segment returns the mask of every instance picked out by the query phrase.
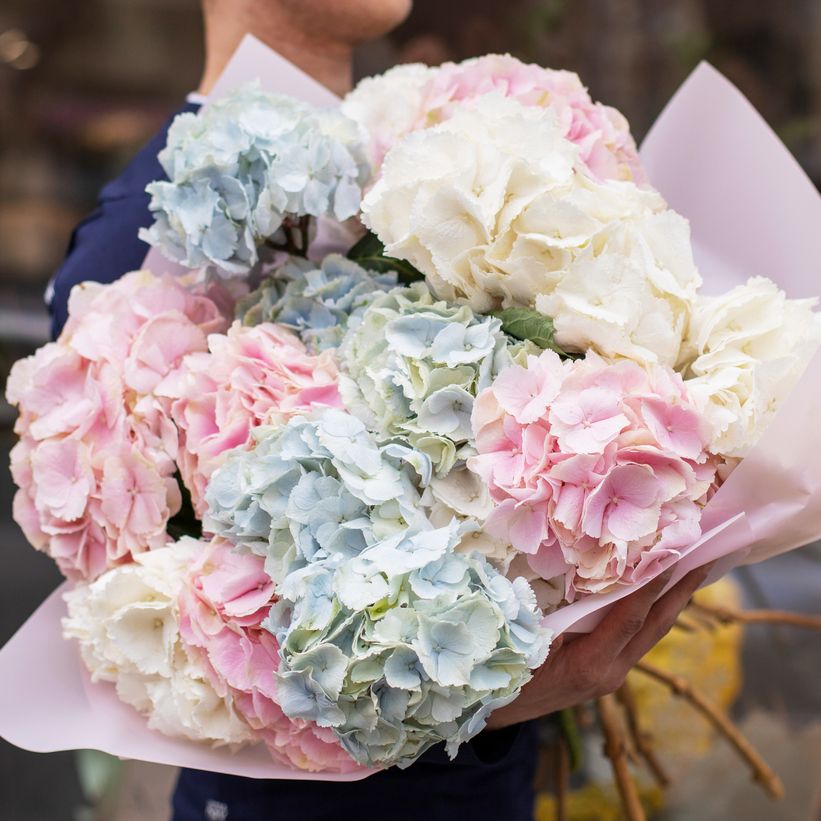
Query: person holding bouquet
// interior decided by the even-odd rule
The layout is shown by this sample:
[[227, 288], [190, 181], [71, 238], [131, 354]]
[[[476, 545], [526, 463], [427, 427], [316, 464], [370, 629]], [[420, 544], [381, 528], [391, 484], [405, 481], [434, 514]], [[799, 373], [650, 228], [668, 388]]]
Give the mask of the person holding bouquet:
[[[692, 572], [660, 598], [670, 576], [665, 574], [617, 604], [598, 628], [588, 635], [566, 643], [554, 642], [548, 659], [515, 701], [491, 714], [486, 730], [463, 746], [455, 760], [449, 762], [441, 746], [431, 749], [408, 769], [391, 768], [358, 782], [258, 780], [190, 770], [182, 770], [173, 800], [176, 821], [199, 819], [255, 819], [294, 813], [303, 821], [335, 817], [346, 819], [378, 809], [394, 819], [496, 817], [522, 821], [532, 817], [534, 796], [532, 787], [538, 744], [535, 719], [616, 690], [635, 663], [664, 636], [710, 569], [706, 567]], [[204, 0], [206, 62], [199, 95], [207, 94], [245, 33], [252, 33], [336, 93], [344, 94], [352, 84], [352, 51], [358, 44], [383, 35], [400, 23], [412, 9], [408, 0]], [[55, 338], [67, 320], [70, 288], [84, 281], [111, 282], [140, 267], [148, 248], [136, 236], [152, 222], [145, 185], [164, 176], [156, 157], [166, 140], [168, 123], [135, 158], [122, 175], [102, 190], [97, 209], [74, 232], [66, 259], [51, 283], [48, 299]], [[192, 94], [181, 111], [196, 111], [202, 98]]]

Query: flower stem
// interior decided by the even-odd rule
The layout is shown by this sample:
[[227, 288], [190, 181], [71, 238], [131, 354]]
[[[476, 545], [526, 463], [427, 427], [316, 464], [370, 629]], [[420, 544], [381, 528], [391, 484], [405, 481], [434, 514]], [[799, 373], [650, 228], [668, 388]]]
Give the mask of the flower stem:
[[697, 602], [693, 602], [689, 605], [694, 610], [712, 617], [723, 624], [736, 622], [746, 624], [781, 624], [813, 630], [821, 630], [821, 616], [817, 616], [795, 613], [773, 610], [757, 610], [741, 611], [726, 607], [702, 604]]
[[615, 695], [624, 709], [628, 728], [633, 740], [634, 746], [658, 784], [663, 790], [670, 786], [671, 780], [656, 754], [652, 734], [642, 728], [639, 720], [638, 711], [633, 692], [629, 683], [625, 681]]

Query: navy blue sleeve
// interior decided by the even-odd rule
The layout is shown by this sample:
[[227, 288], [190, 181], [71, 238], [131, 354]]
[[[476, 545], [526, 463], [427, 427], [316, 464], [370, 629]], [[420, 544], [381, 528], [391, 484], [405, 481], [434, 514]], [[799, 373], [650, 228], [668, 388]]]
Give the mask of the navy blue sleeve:
[[534, 821], [534, 782], [539, 746], [538, 723], [527, 722], [514, 729], [494, 731], [490, 736], [498, 741], [504, 738], [505, 753], [490, 762], [479, 756], [471, 744], [462, 745], [455, 759], [449, 760], [442, 744], [430, 749], [406, 770], [392, 768], [375, 774], [362, 781], [344, 782], [297, 780], [253, 779], [186, 769], [181, 772], [173, 798], [173, 821], [199, 821], [210, 816], [227, 818], [231, 821], [257, 821], [262, 818], [297, 818], [301, 821], [326, 821], [330, 818], [341, 819], [366, 818], [383, 815], [394, 821], [450, 821], [465, 819], [497, 819], [503, 821]]
[[[47, 300], [51, 321], [52, 337], [58, 336], [67, 319], [68, 299], [72, 286], [90, 280], [105, 283], [113, 282], [126, 273], [140, 268], [149, 247], [138, 238], [139, 228], [150, 226], [152, 219], [148, 208], [149, 196], [145, 192], [146, 185], [156, 179], [164, 179], [165, 175], [157, 159], [157, 154], [165, 146], [167, 131], [172, 121], [170, 117], [160, 130], [140, 151], [121, 175], [102, 189], [95, 210], [79, 224], [72, 234], [64, 261], [51, 280]], [[188, 104], [178, 113], [197, 110], [197, 105]]]

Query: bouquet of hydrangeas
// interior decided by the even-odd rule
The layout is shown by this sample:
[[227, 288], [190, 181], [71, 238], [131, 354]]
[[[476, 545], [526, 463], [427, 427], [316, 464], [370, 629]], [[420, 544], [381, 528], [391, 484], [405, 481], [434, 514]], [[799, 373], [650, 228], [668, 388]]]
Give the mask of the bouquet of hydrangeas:
[[[65, 636], [76, 641], [93, 681], [107, 682], [159, 732], [233, 749], [263, 742], [276, 760], [296, 770], [345, 773], [364, 767], [406, 766], [440, 741], [451, 754], [482, 729], [491, 711], [513, 700], [547, 656], [561, 614], [582, 603], [611, 601], [676, 564], [707, 538], [710, 505], [754, 448], [820, 345], [821, 323], [813, 300], [789, 300], [773, 282], [758, 276], [720, 296], [703, 296], [686, 219], [669, 207], [644, 171], [624, 117], [591, 99], [576, 75], [490, 56], [435, 68], [406, 65], [360, 83], [337, 110], [321, 109], [249, 84], [174, 122], [159, 158], [168, 178], [149, 185], [154, 222], [142, 238], [190, 271], [181, 278], [138, 271], [111, 285], [78, 285], [62, 336], [13, 367], [6, 396], [18, 410], [14, 516], [33, 545], [51, 555], [75, 586], [66, 595]], [[322, 221], [343, 223], [360, 237], [351, 247], [317, 258], [313, 240]]]

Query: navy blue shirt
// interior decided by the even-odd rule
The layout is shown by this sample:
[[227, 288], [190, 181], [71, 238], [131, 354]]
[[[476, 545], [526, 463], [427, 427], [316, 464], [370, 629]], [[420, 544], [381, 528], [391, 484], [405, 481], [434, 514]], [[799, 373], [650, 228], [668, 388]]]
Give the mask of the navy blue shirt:
[[[257, 780], [191, 770], [182, 770], [173, 799], [174, 821], [255, 821], [261, 819], [293, 818], [299, 821], [343, 820], [380, 815], [394, 821], [457, 821], [463, 818], [500, 818], [506, 821], [529, 821], [533, 813], [533, 782], [538, 748], [537, 725], [530, 723], [494, 732], [486, 732], [462, 747], [455, 761], [449, 762], [442, 746], [430, 750], [407, 770], [391, 769], [357, 782], [345, 783], [314, 781]], [[96, 210], [75, 228], [65, 260], [53, 279], [47, 296], [55, 338], [65, 324], [71, 287], [83, 281], [111, 282], [140, 267], [149, 248], [137, 238], [138, 230], [151, 224], [145, 187], [151, 180], [165, 178], [156, 156], [165, 143], [169, 121], [137, 155], [122, 175], [102, 189]], [[189, 104], [182, 111], [195, 111], [197, 106]]]
[[[146, 184], [156, 179], [164, 179], [165, 175], [157, 159], [158, 152], [165, 146], [167, 130], [173, 118], [169, 118], [158, 133], [144, 146], [120, 176], [105, 186], [100, 193], [96, 209], [77, 226], [72, 234], [65, 259], [50, 283], [46, 299], [52, 322], [52, 337], [57, 338], [67, 318], [68, 297], [73, 286], [85, 281], [113, 282], [124, 274], [139, 269], [149, 249], [138, 237], [139, 228], [151, 226], [152, 218], [148, 208], [150, 197], [145, 191]], [[197, 110], [199, 106], [187, 103], [178, 113]]]

